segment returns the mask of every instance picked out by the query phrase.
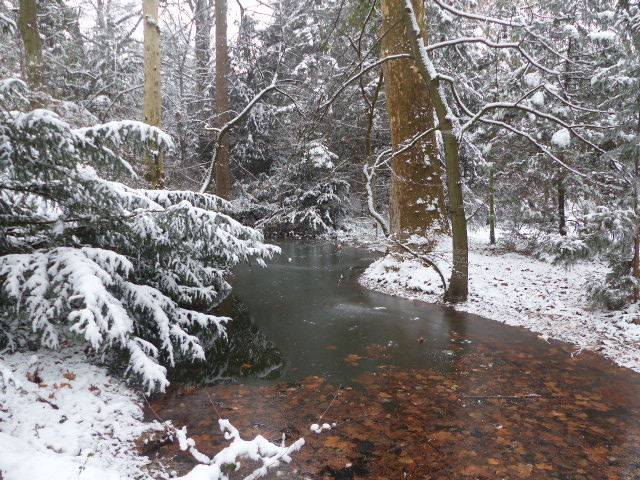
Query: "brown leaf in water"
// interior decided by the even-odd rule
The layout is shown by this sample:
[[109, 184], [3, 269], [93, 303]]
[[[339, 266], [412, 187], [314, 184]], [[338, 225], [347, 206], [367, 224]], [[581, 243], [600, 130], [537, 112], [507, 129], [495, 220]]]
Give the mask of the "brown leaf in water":
[[511, 469], [514, 470], [516, 475], [520, 478], [528, 478], [531, 474], [533, 470], [533, 466], [529, 464], [520, 463], [512, 466]]
[[64, 374], [63, 373], [63, 377], [71, 381], [75, 380], [77, 376], [75, 373], [68, 372]]
[[485, 476], [489, 473], [486, 467], [478, 465], [467, 465], [460, 470], [460, 474], [468, 476]]

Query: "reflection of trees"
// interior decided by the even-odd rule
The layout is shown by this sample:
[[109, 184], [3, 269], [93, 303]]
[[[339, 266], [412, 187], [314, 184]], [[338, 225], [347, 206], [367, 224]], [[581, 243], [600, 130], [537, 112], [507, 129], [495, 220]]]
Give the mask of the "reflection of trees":
[[170, 373], [171, 382], [201, 385], [209, 385], [217, 383], [231, 383], [243, 377], [250, 377], [268, 379], [279, 378], [284, 363], [281, 352], [251, 321], [248, 309], [245, 304], [231, 295], [218, 308], [218, 314], [231, 317], [232, 321], [227, 324], [227, 338], [220, 338], [203, 332], [198, 335], [205, 350], [207, 361], [201, 362], [182, 361], [177, 363]]

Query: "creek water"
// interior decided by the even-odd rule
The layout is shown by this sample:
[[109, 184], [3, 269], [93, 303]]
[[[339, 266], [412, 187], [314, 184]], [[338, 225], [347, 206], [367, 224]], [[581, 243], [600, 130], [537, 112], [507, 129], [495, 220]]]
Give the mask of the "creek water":
[[[270, 382], [292, 382], [311, 375], [320, 376], [335, 384], [350, 385], [362, 373], [383, 364], [406, 368], [428, 368], [443, 372], [451, 371], [471, 343], [490, 339], [505, 345], [531, 343], [543, 350], [547, 347], [524, 330], [508, 327], [493, 321], [445, 307], [399, 298], [369, 290], [358, 284], [357, 278], [378, 255], [359, 248], [336, 246], [330, 242], [279, 241], [283, 253], [270, 261], [267, 269], [256, 265], [243, 265], [234, 270], [233, 295], [221, 306], [221, 313], [235, 319], [229, 326], [229, 338], [212, 346], [207, 364], [182, 365], [173, 372], [173, 381], [203, 385], [228, 382], [252, 384]], [[355, 361], [344, 361], [350, 355], [356, 355], [368, 347], [379, 352]]]
[[[179, 425], [187, 425], [203, 450], [218, 450], [225, 442], [217, 428], [217, 415], [230, 416], [237, 426], [275, 437], [285, 432], [288, 437], [309, 436], [308, 428], [329, 404], [326, 416], [339, 424], [326, 438], [313, 434], [294, 465], [280, 474], [286, 478], [524, 478], [609, 479], [640, 478], [640, 376], [589, 351], [574, 355], [572, 346], [559, 342], [545, 342], [530, 332], [448, 308], [376, 293], [359, 286], [357, 278], [377, 254], [324, 242], [281, 241], [282, 255], [271, 260], [267, 268], [243, 265], [234, 271], [233, 296], [220, 310], [233, 317], [227, 341], [211, 341], [207, 363], [179, 365], [171, 372], [172, 388], [151, 400], [155, 412]], [[161, 447], [158, 454], [183, 461], [185, 469], [194, 462], [170, 447]]]

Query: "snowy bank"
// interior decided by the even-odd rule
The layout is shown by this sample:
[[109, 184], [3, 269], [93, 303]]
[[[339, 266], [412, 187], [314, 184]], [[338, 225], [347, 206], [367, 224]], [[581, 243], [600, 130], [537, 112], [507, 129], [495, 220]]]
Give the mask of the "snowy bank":
[[151, 479], [150, 474], [143, 469], [149, 459], [138, 454], [135, 444], [141, 434], [150, 429], [163, 429], [159, 423], [144, 423], [139, 397], [123, 383], [112, 378], [105, 369], [88, 363], [83, 352], [62, 352], [42, 351], [38, 356], [22, 353], [0, 355], [0, 478], [7, 480], [45, 479], [50, 480], [84, 480]]
[[[538, 333], [543, 339], [552, 338], [575, 344], [577, 354], [582, 349], [595, 350], [618, 364], [640, 372], [640, 326], [633, 323], [640, 315], [637, 304], [620, 311], [595, 310], [590, 306], [585, 287], [586, 280], [594, 276], [603, 277], [607, 271], [606, 266], [592, 262], [583, 262], [569, 269], [515, 253], [502, 253], [488, 245], [488, 232], [470, 232], [469, 272], [470, 278], [470, 294], [467, 302], [456, 305], [456, 309], [476, 314], [514, 326], [521, 326]], [[368, 288], [393, 295], [435, 303], [442, 303], [442, 289], [437, 273], [412, 258], [401, 262], [391, 257], [383, 257], [369, 266], [360, 279], [360, 283]], [[450, 270], [451, 246], [448, 240], [436, 249], [433, 256], [447, 277]]]

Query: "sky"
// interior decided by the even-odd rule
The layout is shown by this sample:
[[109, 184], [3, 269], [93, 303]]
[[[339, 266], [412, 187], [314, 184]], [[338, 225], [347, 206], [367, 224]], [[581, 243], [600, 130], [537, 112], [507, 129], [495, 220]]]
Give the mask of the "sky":
[[[237, 33], [237, 25], [240, 19], [241, 13], [240, 4], [246, 13], [260, 22], [268, 23], [273, 9], [266, 5], [271, 0], [227, 0], [228, 10], [228, 34], [230, 39], [233, 40]], [[95, 11], [91, 4], [94, 3], [90, 0], [67, 0], [67, 3], [77, 7], [82, 8], [81, 28], [89, 30], [95, 23]], [[186, 0], [174, 0], [168, 3], [172, 5], [160, 9], [161, 24], [167, 9], [171, 9], [172, 13], [177, 13], [181, 10], [188, 13], [189, 9]], [[141, 41], [143, 37], [142, 30], [142, 24], [140, 23], [133, 36]], [[133, 1], [129, 0], [121, 0], [122, 4], [138, 3], [142, 6], [142, 0]]]

